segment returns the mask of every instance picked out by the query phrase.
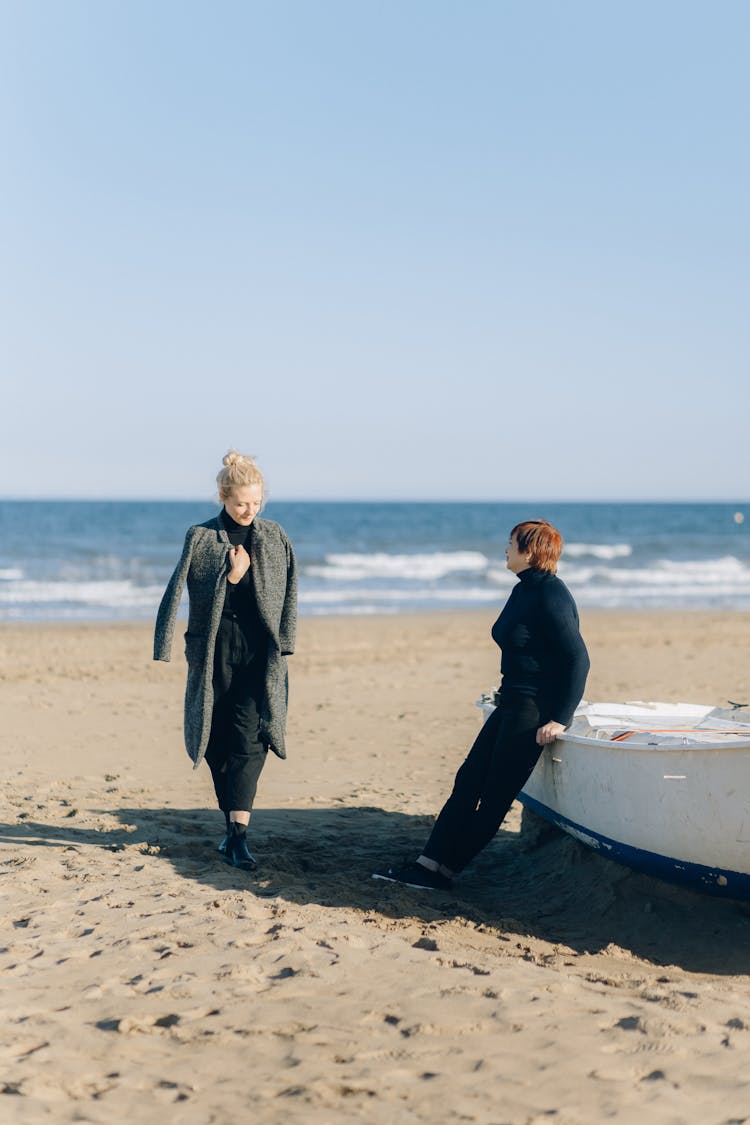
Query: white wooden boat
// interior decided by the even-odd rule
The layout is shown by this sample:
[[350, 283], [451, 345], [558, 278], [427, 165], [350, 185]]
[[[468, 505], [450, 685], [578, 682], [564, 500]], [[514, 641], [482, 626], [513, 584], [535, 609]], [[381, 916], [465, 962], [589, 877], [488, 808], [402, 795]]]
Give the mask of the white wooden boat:
[[[750, 716], [738, 709], [721, 709], [692, 704], [637, 703], [630, 704], [584, 703], [577, 710], [572, 724], [556, 742], [544, 749], [533, 772], [518, 797], [524, 805], [601, 854], [650, 875], [730, 898], [750, 898]], [[486, 718], [495, 707], [490, 695], [478, 703]]]

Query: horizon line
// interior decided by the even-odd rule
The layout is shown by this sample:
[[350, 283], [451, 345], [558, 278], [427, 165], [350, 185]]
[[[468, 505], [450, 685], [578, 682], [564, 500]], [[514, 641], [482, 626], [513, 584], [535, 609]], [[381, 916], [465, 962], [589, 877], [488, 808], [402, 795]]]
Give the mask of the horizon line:
[[[266, 499], [264, 506], [275, 503], [316, 504], [428, 504], [444, 505], [479, 504], [635, 504], [705, 504], [750, 505], [750, 498], [724, 497], [680, 498], [672, 497], [646, 498], [642, 497], [570, 498], [549, 497], [491, 498], [470, 497], [450, 498], [420, 497], [277, 497], [271, 496]], [[219, 508], [219, 502], [215, 498], [162, 496], [83, 496], [79, 495], [63, 496], [16, 496], [0, 496], [0, 503], [158, 503], [211, 504]]]

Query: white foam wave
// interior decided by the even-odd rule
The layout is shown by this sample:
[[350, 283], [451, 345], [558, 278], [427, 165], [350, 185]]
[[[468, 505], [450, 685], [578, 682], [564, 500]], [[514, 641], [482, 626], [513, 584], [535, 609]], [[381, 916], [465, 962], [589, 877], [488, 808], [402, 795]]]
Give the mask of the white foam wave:
[[719, 590], [709, 590], [704, 586], [684, 585], [667, 589], [638, 585], [599, 587], [585, 587], [579, 590], [570, 586], [579, 606], [584, 607], [615, 608], [647, 607], [656, 609], [673, 607], [690, 608], [710, 607], [743, 610], [750, 610], [750, 584], [743, 587], [726, 587]]
[[489, 561], [483, 553], [471, 551], [422, 554], [388, 554], [383, 552], [371, 554], [352, 553], [327, 555], [325, 564], [305, 567], [304, 573], [309, 576], [339, 582], [382, 578], [391, 580], [436, 581], [459, 572], [476, 574], [485, 571]]
[[111, 607], [116, 609], [157, 606], [163, 592], [162, 587], [150, 586], [137, 586], [127, 581], [49, 582], [29, 581], [17, 581], [6, 587], [0, 586], [0, 606], [71, 604], [98, 607]]
[[396, 615], [399, 611], [397, 606], [387, 606], [364, 603], [356, 606], [345, 605], [339, 606], [312, 606], [307, 608], [305, 612], [311, 616], [377, 616]]
[[600, 544], [578, 543], [566, 543], [563, 550], [563, 555], [569, 558], [578, 558], [589, 556], [605, 560], [632, 556], [632, 547], [628, 544]]
[[[305, 568], [300, 587], [300, 612], [311, 614], [375, 614], [444, 607], [496, 607], [498, 612], [517, 580], [496, 558], [491, 561], [481, 552], [457, 551], [414, 554], [330, 554], [323, 566]], [[608, 608], [711, 607], [750, 609], [750, 561], [730, 555], [702, 560], [661, 560], [632, 567], [582, 554], [577, 561], [561, 561], [560, 573], [580, 606]], [[152, 618], [163, 592], [163, 585], [139, 584], [130, 577], [61, 577], [48, 581], [25, 579], [21, 567], [0, 568], [0, 619]]]
[[366, 601], [379, 604], [397, 603], [406, 604], [451, 602], [452, 603], [497, 603], [498, 597], [497, 591], [478, 587], [425, 589], [365, 588], [359, 587], [356, 589], [300, 590], [299, 597], [300, 604], [317, 604], [321, 605], [354, 604]]
[[635, 587], [664, 591], [686, 588], [706, 590], [713, 589], [719, 594], [728, 589], [750, 592], [750, 569], [732, 555], [722, 558], [702, 561], [692, 560], [681, 561], [659, 560], [649, 567], [566, 566], [561, 562], [560, 575], [571, 588], [596, 583], [602, 583], [610, 586]]
[[511, 572], [505, 568], [495, 567], [489, 567], [486, 573], [486, 577], [489, 582], [501, 587], [509, 588], [515, 585], [517, 581], [516, 576]]
[[648, 607], [671, 606], [719, 606], [739, 609], [750, 607], [750, 568], [733, 555], [710, 560], [660, 560], [649, 567], [634, 568], [585, 566], [560, 568], [561, 574], [580, 605], [607, 608], [638, 606]]

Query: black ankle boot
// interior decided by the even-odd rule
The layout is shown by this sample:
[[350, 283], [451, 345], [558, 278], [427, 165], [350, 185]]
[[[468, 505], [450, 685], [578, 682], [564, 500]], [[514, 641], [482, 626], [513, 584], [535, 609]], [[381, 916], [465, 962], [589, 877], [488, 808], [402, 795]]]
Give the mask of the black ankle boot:
[[230, 822], [228, 813], [224, 811], [225, 821], [225, 834], [218, 846], [217, 849], [222, 855], [226, 854], [227, 846], [230, 833]]
[[226, 863], [246, 871], [252, 871], [257, 867], [257, 863], [247, 847], [246, 832], [246, 827], [236, 822], [232, 822], [230, 826], [230, 832], [227, 838], [227, 844], [224, 859]]

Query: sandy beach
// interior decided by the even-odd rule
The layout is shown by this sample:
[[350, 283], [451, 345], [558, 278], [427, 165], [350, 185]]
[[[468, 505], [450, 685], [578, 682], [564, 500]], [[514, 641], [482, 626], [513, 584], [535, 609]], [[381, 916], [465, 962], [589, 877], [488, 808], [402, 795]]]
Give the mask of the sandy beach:
[[[629, 872], [562, 835], [525, 826], [517, 804], [493, 843], [448, 893], [414, 892], [369, 878], [374, 866], [415, 854], [480, 723], [474, 700], [498, 681], [498, 653], [489, 636], [493, 613], [302, 619], [291, 674], [288, 761], [270, 760], [262, 777], [249, 837], [260, 868], [249, 876], [228, 868], [214, 850], [223, 830], [207, 770], [192, 771], [181, 740], [184, 664], [178, 639], [169, 665], [151, 661], [151, 629], [145, 625], [5, 626], [0, 630], [0, 689], [5, 773], [0, 851], [2, 906], [0, 1030], [0, 1117], [17, 1123], [113, 1122], [233, 1125], [239, 1121], [326, 1123], [478, 1122], [496, 1125], [594, 1125], [599, 1122], [720, 1125], [750, 1121], [750, 905], [695, 895]], [[750, 615], [589, 612], [581, 617], [592, 660], [587, 699], [750, 702]]]

